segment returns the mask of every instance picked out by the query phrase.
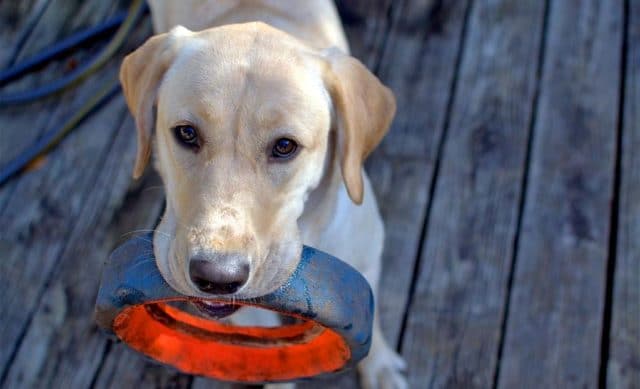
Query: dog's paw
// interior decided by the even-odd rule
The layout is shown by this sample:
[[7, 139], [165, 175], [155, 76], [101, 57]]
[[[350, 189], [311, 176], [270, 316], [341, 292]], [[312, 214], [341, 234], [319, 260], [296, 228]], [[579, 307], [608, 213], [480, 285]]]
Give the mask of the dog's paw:
[[359, 366], [360, 378], [363, 389], [405, 389], [409, 387], [403, 373], [406, 369], [406, 363], [396, 352], [388, 348], [387, 348], [371, 354], [363, 360]]

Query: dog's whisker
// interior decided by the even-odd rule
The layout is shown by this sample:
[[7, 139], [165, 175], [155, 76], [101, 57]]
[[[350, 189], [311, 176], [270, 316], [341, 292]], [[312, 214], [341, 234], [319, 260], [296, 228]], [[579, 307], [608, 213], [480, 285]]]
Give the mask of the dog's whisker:
[[139, 262], [137, 262], [141, 264], [151, 262], [155, 262], [155, 257], [150, 255], [146, 255], [148, 256], [140, 256], [139, 258]]
[[152, 186], [144, 188], [143, 191], [155, 190], [160, 189], [164, 189], [164, 186], [160, 185], [156, 185], [158, 186]]
[[147, 232], [151, 232], [154, 230], [144, 229], [140, 229], [138, 230], [133, 230], [122, 234], [121, 237], [124, 237], [122, 238], [138, 233]]
[[137, 229], [139, 230], [134, 230], [126, 233], [121, 236], [125, 237], [133, 234], [150, 232], [157, 233], [164, 237], [168, 238], [172, 238], [172, 236], [166, 232], [155, 229]]
[[143, 261], [135, 263], [132, 267], [131, 265], [131, 269], [134, 269], [143, 265], [149, 260], [151, 259], [149, 258], [150, 259], [144, 258], [143, 257]]
[[145, 274], [142, 279], [145, 281], [150, 279], [151, 278], [160, 278], [163, 276], [159, 273], [147, 273], [149, 274]]

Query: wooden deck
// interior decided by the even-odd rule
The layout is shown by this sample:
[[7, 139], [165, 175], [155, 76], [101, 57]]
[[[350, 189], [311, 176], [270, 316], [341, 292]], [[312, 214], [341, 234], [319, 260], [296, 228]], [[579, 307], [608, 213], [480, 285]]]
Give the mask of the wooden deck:
[[[339, 6], [354, 53], [397, 93], [398, 114], [389, 135], [367, 163], [387, 227], [380, 305], [384, 332], [408, 361], [410, 388], [452, 387], [459, 388], [640, 388], [640, 50], [640, 0], [421, 0], [345, 1]], [[152, 363], [103, 335], [91, 320], [102, 264], [112, 249], [133, 231], [152, 228], [161, 211], [163, 195], [158, 177], [151, 171], [138, 183], [130, 179], [135, 149], [133, 124], [120, 95], [87, 121], [46, 158], [42, 166], [0, 188], [0, 386], [7, 388], [163, 387], [201, 389], [213, 384]], [[0, 67], [25, 58], [73, 31], [105, 19], [128, 5], [96, 0], [0, 1]], [[28, 105], [0, 109], [0, 165], [4, 163], [40, 135], [68, 117], [105, 81], [115, 76], [124, 50], [100, 74], [69, 93]], [[62, 61], [1, 91], [32, 87], [67, 72], [73, 61]], [[303, 387], [354, 387], [354, 374]], [[147, 19], [128, 42], [128, 50], [138, 46], [151, 29]], [[95, 46], [75, 53], [72, 60], [83, 62], [96, 50]], [[30, 25], [36, 26], [19, 52], [13, 48]]]

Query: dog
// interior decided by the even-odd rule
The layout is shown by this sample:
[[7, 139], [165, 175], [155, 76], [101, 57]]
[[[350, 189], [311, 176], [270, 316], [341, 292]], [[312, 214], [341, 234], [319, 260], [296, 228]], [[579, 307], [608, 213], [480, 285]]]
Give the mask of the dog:
[[[136, 123], [138, 147], [133, 176], [140, 177], [153, 153], [155, 166], [165, 184], [166, 211], [154, 233], [154, 252], [160, 272], [170, 286], [182, 294], [208, 298], [221, 295], [248, 298], [264, 295], [278, 288], [296, 269], [303, 243], [344, 259], [364, 275], [376, 293], [381, 269], [384, 229], [372, 188], [362, 164], [387, 132], [396, 111], [394, 94], [356, 59], [349, 55], [349, 48], [334, 4], [328, 0], [299, 1], [293, 0], [189, 0], [173, 1], [149, 0], [155, 35], [123, 60], [120, 73], [124, 96]], [[377, 315], [374, 319], [371, 352], [358, 366], [363, 388], [405, 388], [404, 361], [384, 340]], [[201, 303], [199, 308], [211, 316], [244, 320], [233, 304]]]

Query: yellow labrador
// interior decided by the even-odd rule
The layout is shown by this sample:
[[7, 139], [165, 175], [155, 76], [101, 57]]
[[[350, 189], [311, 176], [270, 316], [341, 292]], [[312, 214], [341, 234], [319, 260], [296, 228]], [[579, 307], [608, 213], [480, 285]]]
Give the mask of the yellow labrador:
[[[152, 152], [166, 191], [166, 210], [154, 236], [154, 249], [160, 271], [168, 283], [180, 293], [208, 297], [221, 294], [248, 297], [262, 296], [280, 286], [295, 269], [303, 243], [324, 250], [346, 261], [362, 272], [375, 290], [379, 279], [384, 232], [373, 191], [361, 164], [386, 134], [395, 112], [394, 94], [350, 54], [334, 5], [329, 0], [301, 1], [191, 0], [173, 1], [149, 0], [156, 35], [124, 60], [121, 70], [121, 80], [128, 105], [136, 120], [139, 147], [133, 177], [141, 176]], [[370, 355], [358, 366], [364, 388], [402, 388], [407, 386], [401, 372], [405, 363], [384, 341], [376, 317]], [[221, 317], [233, 313], [234, 307], [210, 303], [198, 307], [212, 316]]]

